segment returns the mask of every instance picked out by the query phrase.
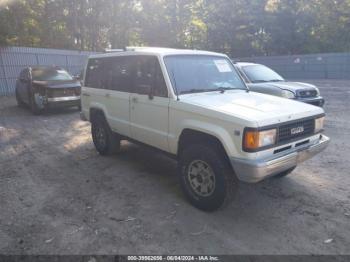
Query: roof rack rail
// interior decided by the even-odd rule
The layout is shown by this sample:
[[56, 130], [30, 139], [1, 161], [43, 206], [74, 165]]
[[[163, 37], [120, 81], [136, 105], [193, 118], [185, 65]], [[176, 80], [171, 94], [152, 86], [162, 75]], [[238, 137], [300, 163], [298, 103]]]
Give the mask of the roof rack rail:
[[128, 46], [123, 49], [126, 51], [135, 51], [145, 49], [150, 48], [152, 47], [140, 46]]
[[134, 51], [148, 49], [166, 49], [164, 50], [170, 49], [174, 49], [172, 48], [167, 47], [163, 47], [147, 46], [128, 46], [123, 49], [126, 51]]
[[143, 49], [151, 48], [153, 47], [139, 46], [129, 46], [119, 49], [112, 49], [108, 48], [104, 50], [105, 53], [120, 52], [131, 51], [135, 51]]
[[106, 53], [119, 52], [123, 52], [126, 50], [122, 49], [105, 49], [104, 52]]

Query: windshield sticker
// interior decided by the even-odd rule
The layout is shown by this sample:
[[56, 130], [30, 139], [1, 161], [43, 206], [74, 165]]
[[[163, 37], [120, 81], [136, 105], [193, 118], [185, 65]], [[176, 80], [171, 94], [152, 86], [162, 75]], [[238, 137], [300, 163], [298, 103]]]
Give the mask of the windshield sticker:
[[232, 70], [227, 61], [223, 59], [221, 60], [214, 60], [214, 62], [219, 72], [223, 73], [228, 72], [232, 72]]

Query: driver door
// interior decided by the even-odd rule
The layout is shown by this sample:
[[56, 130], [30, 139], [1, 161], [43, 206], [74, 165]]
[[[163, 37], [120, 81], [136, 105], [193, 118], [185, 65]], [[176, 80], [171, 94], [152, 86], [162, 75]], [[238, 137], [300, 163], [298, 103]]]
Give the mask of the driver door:
[[166, 151], [169, 149], [168, 142], [168, 125], [169, 117], [168, 113], [169, 103], [168, 91], [159, 62], [157, 57], [152, 55], [133, 56], [134, 86], [134, 90], [130, 97], [130, 114], [131, 136], [132, 138], [141, 142], [160, 149]]

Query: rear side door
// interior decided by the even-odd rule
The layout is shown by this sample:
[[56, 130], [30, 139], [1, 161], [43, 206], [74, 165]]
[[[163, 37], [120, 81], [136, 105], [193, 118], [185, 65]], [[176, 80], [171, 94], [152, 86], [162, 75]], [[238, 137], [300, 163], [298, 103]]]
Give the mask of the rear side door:
[[93, 108], [102, 109], [109, 124], [112, 130], [122, 135], [128, 136], [130, 135], [129, 112], [129, 106], [130, 94], [128, 90], [131, 88], [130, 83], [130, 72], [125, 65], [126, 57], [117, 56], [116, 57], [98, 58], [91, 58], [89, 61], [87, 66], [84, 86], [82, 90], [82, 107], [86, 116], [90, 113], [86, 110]]
[[133, 69], [134, 73], [133, 82], [133, 92], [130, 97], [130, 113], [131, 135], [132, 138], [165, 151], [169, 150], [168, 144], [169, 104], [170, 100], [168, 95], [168, 91], [166, 85], [160, 65], [157, 57], [153, 55], [139, 55], [133, 57]]
[[130, 137], [130, 93], [132, 90], [132, 73], [131, 62], [130, 57], [126, 56], [118, 56], [114, 57], [108, 58], [105, 61], [105, 66], [104, 70], [106, 83], [105, 84], [106, 89], [105, 100], [108, 112], [108, 119], [110, 126], [112, 130], [120, 134], [125, 136]]

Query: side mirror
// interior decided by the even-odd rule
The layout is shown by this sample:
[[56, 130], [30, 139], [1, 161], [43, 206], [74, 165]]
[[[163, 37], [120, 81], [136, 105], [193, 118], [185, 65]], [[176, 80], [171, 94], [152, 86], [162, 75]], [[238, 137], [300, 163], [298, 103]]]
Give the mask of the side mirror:
[[153, 100], [154, 96], [154, 91], [152, 86], [149, 86], [148, 92], [148, 96], [150, 100]]

